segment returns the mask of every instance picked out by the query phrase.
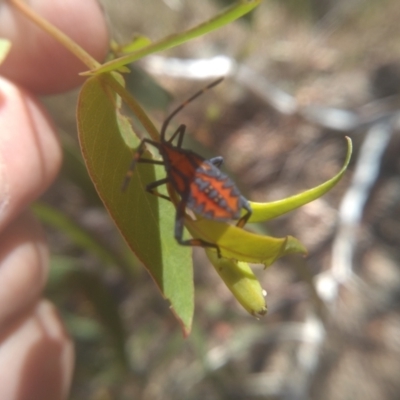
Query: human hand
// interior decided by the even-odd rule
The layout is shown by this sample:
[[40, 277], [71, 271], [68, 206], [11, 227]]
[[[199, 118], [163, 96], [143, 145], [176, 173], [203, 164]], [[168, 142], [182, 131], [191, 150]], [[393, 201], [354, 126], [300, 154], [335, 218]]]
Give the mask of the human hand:
[[[53, 125], [33, 94], [58, 93], [72, 88], [82, 82], [77, 73], [88, 69], [78, 60], [47, 34], [35, 26], [4, 0], [0, 5], [0, 37], [10, 38], [13, 47], [4, 64], [0, 66], [0, 110], [0, 399], [5, 400], [30, 399], [51, 400], [64, 399], [68, 394], [73, 368], [73, 346], [53, 306], [40, 297], [48, 275], [48, 249], [40, 226], [26, 208], [53, 182], [61, 163], [61, 150]], [[102, 60], [107, 50], [108, 36], [104, 18], [95, 0], [30, 0], [29, 6], [73, 39], [98, 60]]]

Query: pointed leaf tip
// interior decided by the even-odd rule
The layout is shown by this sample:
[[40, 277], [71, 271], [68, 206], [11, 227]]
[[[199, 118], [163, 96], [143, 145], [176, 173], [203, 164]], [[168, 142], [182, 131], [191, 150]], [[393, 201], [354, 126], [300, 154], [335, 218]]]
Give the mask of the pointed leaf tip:
[[274, 218], [276, 218], [302, 206], [322, 196], [334, 187], [342, 178], [350, 162], [352, 151], [352, 142], [349, 137], [345, 137], [348, 145], [346, 157], [343, 165], [340, 171], [334, 177], [320, 185], [296, 195], [280, 200], [272, 202], [264, 203], [250, 202], [253, 213], [248, 222], [264, 222]]
[[265, 315], [267, 312], [267, 307], [264, 296], [265, 291], [263, 290], [259, 281], [250, 267], [248, 263], [231, 260], [224, 258], [218, 258], [214, 251], [206, 250], [208, 256], [216, 271], [232, 293], [240, 304], [244, 307], [247, 312], [256, 317]]

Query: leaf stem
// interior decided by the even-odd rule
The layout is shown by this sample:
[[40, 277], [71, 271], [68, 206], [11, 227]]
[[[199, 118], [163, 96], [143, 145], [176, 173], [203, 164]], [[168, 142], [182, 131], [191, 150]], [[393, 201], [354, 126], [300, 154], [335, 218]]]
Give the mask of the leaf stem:
[[21, 0], [9, 0], [11, 4], [21, 12], [25, 16], [45, 31], [65, 47], [86, 65], [87, 67], [93, 69], [98, 68], [102, 65], [95, 60], [92, 56], [76, 43], [69, 37], [53, 25], [36, 13]]
[[122, 99], [128, 106], [132, 111], [149, 134], [152, 140], [159, 142], [159, 133], [157, 129], [138, 102], [136, 100], [118, 81], [111, 73], [106, 73], [101, 77], [107, 85], [113, 89]]

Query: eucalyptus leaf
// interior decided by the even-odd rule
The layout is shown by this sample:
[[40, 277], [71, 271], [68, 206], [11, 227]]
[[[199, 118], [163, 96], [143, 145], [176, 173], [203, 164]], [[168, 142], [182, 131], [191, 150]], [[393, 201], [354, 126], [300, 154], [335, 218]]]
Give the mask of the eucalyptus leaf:
[[[191, 249], [178, 245], [172, 235], [175, 218], [175, 209], [171, 203], [148, 194], [145, 190], [147, 184], [165, 176], [165, 169], [151, 165], [138, 165], [127, 190], [122, 192], [121, 187], [132, 158], [132, 153], [126, 144], [126, 135], [131, 136], [130, 145], [138, 144], [139, 140], [132, 131], [118, 108], [120, 101], [108, 84], [106, 77], [96, 76], [87, 80], [83, 86], [79, 96], [77, 114], [79, 138], [86, 165], [100, 197], [127, 243], [146, 267], [164, 295], [170, 302], [173, 311], [181, 323], [185, 334], [189, 334], [194, 308], [194, 294]], [[145, 157], [151, 157], [150, 153]]]
[[82, 74], [83, 75], [92, 75], [117, 70], [123, 66], [131, 63], [151, 54], [169, 49], [184, 43], [190, 40], [220, 28], [239, 18], [248, 13], [260, 4], [261, 0], [241, 0], [214, 17], [205, 22], [198, 25], [184, 32], [171, 35], [159, 41], [150, 44], [132, 53], [108, 62], [102, 65]]

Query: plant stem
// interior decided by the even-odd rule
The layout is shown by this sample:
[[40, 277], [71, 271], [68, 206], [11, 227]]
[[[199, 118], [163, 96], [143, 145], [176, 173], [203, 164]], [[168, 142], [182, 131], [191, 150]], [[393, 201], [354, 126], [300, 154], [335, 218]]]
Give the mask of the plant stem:
[[76, 43], [69, 37], [53, 25], [36, 13], [21, 0], [9, 0], [11, 4], [21, 12], [25, 16], [45, 31], [65, 47], [86, 65], [90, 69], [98, 68], [102, 65], [95, 60], [92, 56]]
[[96, 74], [114, 70], [126, 65], [153, 53], [163, 51], [179, 45], [224, 26], [249, 12], [257, 6], [258, 6], [261, 0], [241, 0], [231, 6], [207, 21], [200, 24], [186, 31], [171, 35], [168, 36], [156, 42], [148, 44], [148, 45], [122, 57], [106, 62], [97, 69], [81, 73], [83, 76]]
[[107, 85], [113, 89], [122, 99], [128, 106], [132, 111], [149, 134], [152, 140], [159, 141], [159, 133], [157, 129], [147, 115], [143, 109], [133, 96], [125, 89], [111, 73], [105, 73], [101, 77]]

